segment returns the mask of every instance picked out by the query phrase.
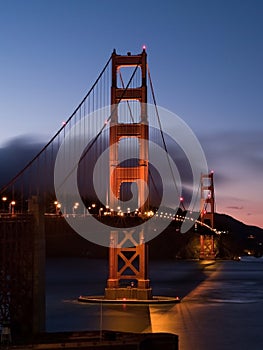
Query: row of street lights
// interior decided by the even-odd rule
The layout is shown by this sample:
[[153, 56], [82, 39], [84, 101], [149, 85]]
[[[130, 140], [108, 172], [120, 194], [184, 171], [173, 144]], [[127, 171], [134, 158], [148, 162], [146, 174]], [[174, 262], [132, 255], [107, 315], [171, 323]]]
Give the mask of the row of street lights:
[[[108, 204], [107, 206], [106, 204], [105, 208], [101, 207], [98, 210], [98, 214], [101, 218], [102, 215], [106, 216], [109, 215], [114, 215], [114, 209], [111, 209]], [[126, 212], [123, 212], [120, 206], [118, 206], [117, 209], [117, 215], [120, 216], [124, 216], [126, 213], [129, 217], [131, 214], [131, 209], [129, 208], [128, 207]], [[15, 207], [16, 203], [13, 199], [9, 204], [8, 209], [8, 213], [13, 214], [15, 213]], [[58, 201], [54, 201], [55, 209], [56, 214], [59, 215], [61, 210], [62, 204]], [[2, 199], [3, 204], [2, 209], [4, 213], [6, 210], [6, 204], [8, 200], [7, 196], [3, 196]], [[77, 202], [73, 204], [72, 210], [72, 214], [74, 214], [75, 215], [79, 207], [79, 203]], [[93, 211], [93, 212], [97, 209], [94, 209], [98, 206], [94, 203], [93, 203], [87, 208], [89, 212]], [[149, 211], [144, 213], [144, 215], [150, 217], [154, 215], [154, 211]], [[134, 213], [135, 216], [139, 216], [143, 214], [141, 213], [137, 208]], [[181, 204], [183, 202], [183, 198], [181, 196], [180, 200]], [[158, 213], [157, 211], [157, 215], [158, 217]], [[162, 215], [159, 216], [162, 217]]]
[[[96, 203], [92, 203], [87, 209], [85, 208], [84, 216], [86, 214], [85, 213], [90, 214], [96, 214], [100, 217], [105, 216], [111, 216], [115, 214], [115, 213], [119, 216], [127, 216], [125, 215], [132, 216], [139, 216], [144, 215], [148, 217], [154, 216], [154, 212], [151, 210], [143, 213], [137, 209], [133, 212], [132, 213], [131, 208], [127, 208], [126, 212], [123, 211], [120, 206], [117, 207], [117, 211], [114, 211], [108, 204], [104, 207], [98, 207]], [[62, 205], [59, 201], [54, 201], [55, 211], [56, 215], [59, 215], [61, 211]], [[79, 207], [79, 203], [75, 202], [72, 206], [72, 215], [76, 215], [78, 212]], [[66, 215], [67, 215], [71, 214], [67, 211]]]

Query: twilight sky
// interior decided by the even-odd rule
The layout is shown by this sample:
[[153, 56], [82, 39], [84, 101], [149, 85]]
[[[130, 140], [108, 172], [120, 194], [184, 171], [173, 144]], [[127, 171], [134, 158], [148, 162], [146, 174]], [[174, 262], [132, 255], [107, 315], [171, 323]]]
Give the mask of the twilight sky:
[[[192, 129], [199, 139], [207, 157], [209, 168], [215, 170], [216, 211], [231, 215], [246, 223], [263, 227], [263, 29], [263, 0], [168, 0], [160, 1], [144, 0], [123, 1], [111, 0], [0, 0], [0, 155], [13, 151], [17, 144], [20, 149], [25, 145], [48, 141], [73, 111], [95, 80], [115, 47], [118, 54], [140, 53], [143, 45], [147, 46], [148, 60], [158, 104], [180, 116]], [[3, 167], [14, 167], [10, 162]]]

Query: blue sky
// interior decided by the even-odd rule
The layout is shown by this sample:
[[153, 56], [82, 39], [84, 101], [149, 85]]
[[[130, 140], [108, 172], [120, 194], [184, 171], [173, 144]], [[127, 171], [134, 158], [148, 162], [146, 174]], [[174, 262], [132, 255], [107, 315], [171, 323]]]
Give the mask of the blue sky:
[[95, 80], [115, 47], [119, 54], [140, 52], [143, 44], [147, 46], [148, 59], [158, 104], [177, 114], [191, 127], [198, 137], [207, 156], [209, 167], [215, 169], [217, 212], [227, 213], [247, 223], [263, 226], [262, 212], [263, 208], [263, 78], [263, 2], [259, 0], [186, 0], [150, 1], [64, 0], [0, 0], [0, 41], [1, 45], [0, 64], [0, 147], [8, 149], [19, 136], [31, 142], [46, 141], [53, 135], [78, 104]]

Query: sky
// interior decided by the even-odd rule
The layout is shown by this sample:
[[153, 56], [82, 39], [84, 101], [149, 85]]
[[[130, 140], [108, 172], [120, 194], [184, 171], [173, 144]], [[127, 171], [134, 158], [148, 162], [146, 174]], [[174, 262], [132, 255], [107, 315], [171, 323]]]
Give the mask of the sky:
[[[165, 0], [161, 1], [75, 0], [0, 0], [0, 154], [16, 153], [16, 146], [20, 149], [48, 141], [61, 126], [61, 122], [69, 117], [91, 86], [115, 48], [119, 54], [140, 53], [144, 44], [147, 48], [148, 61], [158, 105], [168, 109], [183, 119], [197, 136], [205, 152], [210, 170], [214, 170], [216, 209], [218, 213], [226, 213], [247, 224], [263, 227], [263, 39], [263, 0]], [[2, 166], [2, 173], [6, 167], [14, 168], [12, 156]]]

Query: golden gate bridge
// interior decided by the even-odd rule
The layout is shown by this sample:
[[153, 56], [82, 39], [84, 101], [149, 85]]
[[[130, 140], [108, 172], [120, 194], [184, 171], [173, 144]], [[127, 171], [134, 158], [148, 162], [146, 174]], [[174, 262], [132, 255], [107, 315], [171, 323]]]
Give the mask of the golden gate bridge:
[[[191, 168], [183, 152], [163, 130], [163, 123], [156, 101], [145, 48], [138, 54], [119, 55], [114, 51], [89, 91], [71, 115], [51, 139], [21, 171], [4, 186], [0, 190], [2, 205], [0, 220], [0, 324], [9, 324], [15, 334], [37, 333], [45, 328], [45, 283], [44, 278], [45, 256], [45, 221], [49, 215], [58, 216], [69, 223], [84, 223], [85, 231], [89, 225], [88, 218], [103, 223], [106, 228], [106, 239], [103, 244], [109, 247], [109, 272], [104, 299], [109, 300], [129, 299], [130, 290], [121, 287], [122, 280], [130, 281], [134, 287], [132, 296], [137, 300], [152, 301], [153, 297], [148, 272], [147, 241], [154, 236], [147, 236], [146, 226], [153, 232], [160, 222], [175, 220], [179, 227], [189, 221], [188, 228], [192, 226], [205, 228], [200, 235], [200, 259], [215, 259], [214, 237], [217, 232], [214, 226], [215, 201], [214, 192], [213, 172], [200, 173], [198, 189], [195, 189], [195, 198], [191, 201], [188, 186], [179, 189], [177, 174], [172, 165], [172, 161], [182, 161], [184, 165], [180, 175], [187, 184], [192, 179]], [[158, 165], [152, 165], [150, 155], [158, 151], [158, 146], [164, 150], [164, 159], [174, 199], [173, 209], [167, 214], [168, 206], [162, 208], [162, 194], [165, 180], [158, 173]], [[78, 197], [66, 190], [68, 181], [74, 172]], [[98, 167], [97, 160], [104, 155], [108, 151]], [[139, 232], [135, 230], [134, 226], [139, 226]], [[94, 170], [97, 166], [96, 175], [94, 179]], [[191, 208], [193, 202], [199, 202]], [[164, 229], [168, 224], [161, 225]]]

